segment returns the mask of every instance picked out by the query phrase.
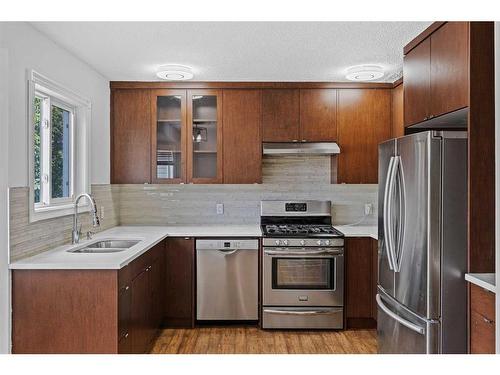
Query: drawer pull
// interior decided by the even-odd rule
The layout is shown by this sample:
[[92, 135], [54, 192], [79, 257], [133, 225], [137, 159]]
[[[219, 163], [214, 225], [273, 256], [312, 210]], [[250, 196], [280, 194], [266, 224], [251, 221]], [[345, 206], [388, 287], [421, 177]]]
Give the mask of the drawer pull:
[[487, 318], [483, 316], [483, 318], [482, 316], [484, 322], [488, 324], [494, 324], [494, 321]]

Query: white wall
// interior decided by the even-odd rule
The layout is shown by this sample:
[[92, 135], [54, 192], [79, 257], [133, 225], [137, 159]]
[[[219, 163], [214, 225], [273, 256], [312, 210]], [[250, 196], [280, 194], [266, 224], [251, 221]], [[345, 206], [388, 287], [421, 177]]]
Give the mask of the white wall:
[[26, 69], [33, 69], [45, 76], [63, 85], [73, 91], [91, 100], [92, 104], [92, 148], [91, 183], [109, 183], [109, 84], [108, 80], [66, 50], [60, 47], [27, 23], [19, 22], [5, 22], [0, 24], [0, 46], [8, 49], [9, 59], [8, 77], [9, 81], [9, 187], [28, 186], [27, 123], [26, 113], [27, 107], [27, 81]]
[[91, 183], [109, 183], [109, 84], [108, 80], [66, 50], [60, 47], [27, 23], [19, 22], [0, 22], [0, 354], [10, 351], [10, 274], [8, 270], [8, 210], [7, 187], [28, 186], [27, 123], [27, 69], [33, 69], [84, 97], [88, 98], [92, 103], [92, 129]]
[[8, 118], [7, 114], [8, 110], [8, 83], [6, 79], [8, 68], [8, 55], [6, 49], [0, 48], [0, 353], [8, 353], [10, 345], [10, 316], [9, 312], [10, 300], [10, 284], [8, 268], [8, 191]]

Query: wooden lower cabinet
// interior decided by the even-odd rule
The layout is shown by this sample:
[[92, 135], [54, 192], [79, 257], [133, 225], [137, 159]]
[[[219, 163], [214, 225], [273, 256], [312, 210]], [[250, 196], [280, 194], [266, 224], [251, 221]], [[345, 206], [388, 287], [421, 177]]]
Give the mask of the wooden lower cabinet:
[[95, 353], [143, 353], [148, 352], [163, 318], [163, 300], [165, 243], [161, 242], [128, 265], [119, 270], [14, 270], [12, 274], [13, 283], [12, 290], [13, 302], [12, 317], [13, 321], [12, 352], [28, 354], [37, 353]]
[[377, 241], [370, 238], [346, 238], [345, 253], [345, 280], [346, 284], [345, 293], [345, 304], [346, 324], [347, 328], [376, 328], [376, 306], [375, 299], [377, 280]]
[[173, 327], [194, 327], [195, 321], [195, 276], [194, 272], [195, 258], [195, 242], [193, 238], [183, 238], [169, 238], [167, 243], [166, 260], [166, 276], [164, 292], [165, 299], [164, 312], [164, 322], [166, 326]]
[[470, 290], [470, 353], [475, 354], [495, 354], [495, 295], [492, 293], [476, 285], [471, 285]]

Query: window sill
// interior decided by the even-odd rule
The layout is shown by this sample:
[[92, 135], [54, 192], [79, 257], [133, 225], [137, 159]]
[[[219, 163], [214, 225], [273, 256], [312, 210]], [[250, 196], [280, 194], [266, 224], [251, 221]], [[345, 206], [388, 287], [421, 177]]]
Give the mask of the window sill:
[[[30, 210], [30, 222], [34, 222], [66, 216], [73, 215], [74, 211], [74, 203], [67, 203], [65, 204], [48, 206], [46, 207], [42, 207]], [[83, 202], [79, 204], [78, 213], [90, 211], [90, 207], [88, 203]]]

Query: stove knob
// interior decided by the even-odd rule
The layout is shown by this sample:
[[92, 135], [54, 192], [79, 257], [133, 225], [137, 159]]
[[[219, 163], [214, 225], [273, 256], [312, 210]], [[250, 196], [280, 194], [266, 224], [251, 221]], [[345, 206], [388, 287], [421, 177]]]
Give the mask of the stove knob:
[[330, 240], [325, 240], [325, 245], [328, 245], [326, 246], [330, 245]]
[[317, 240], [317, 245], [321, 245], [322, 243], [322, 241], [321, 240]]
[[280, 245], [280, 240], [275, 240], [275, 244], [278, 245]]
[[283, 243], [286, 247], [288, 245], [289, 241], [287, 240], [283, 240]]
[[303, 246], [305, 245], [305, 240], [300, 240], [300, 245]]

